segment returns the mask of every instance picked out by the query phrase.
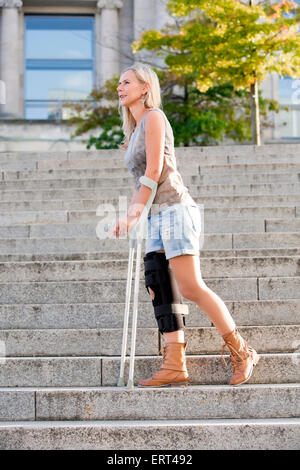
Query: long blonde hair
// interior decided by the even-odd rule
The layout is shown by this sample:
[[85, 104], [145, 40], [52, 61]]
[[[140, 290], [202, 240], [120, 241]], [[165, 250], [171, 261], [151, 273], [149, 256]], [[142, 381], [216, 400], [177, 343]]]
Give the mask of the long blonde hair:
[[[134, 63], [134, 64], [124, 69], [121, 73], [121, 75], [125, 72], [132, 69], [135, 73], [138, 80], [141, 84], [149, 83], [150, 87], [145, 99], [144, 104], [145, 108], [162, 108], [161, 103], [161, 93], [159, 81], [158, 77], [155, 71], [148, 65], [140, 63]], [[119, 102], [118, 109], [120, 116], [121, 114], [123, 125], [122, 123], [122, 128], [125, 136], [121, 148], [126, 150], [131, 135], [135, 127], [136, 122], [129, 108], [125, 106], [123, 107]]]

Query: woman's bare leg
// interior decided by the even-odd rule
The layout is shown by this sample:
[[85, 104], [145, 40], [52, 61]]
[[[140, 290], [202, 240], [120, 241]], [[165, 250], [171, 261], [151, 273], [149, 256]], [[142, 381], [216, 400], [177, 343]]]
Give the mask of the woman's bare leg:
[[[222, 299], [206, 285], [202, 278], [200, 267], [199, 255], [183, 255], [168, 259], [180, 291], [183, 297], [194, 302], [205, 312], [219, 332], [223, 336], [233, 331], [236, 327], [235, 323], [231, 315]], [[180, 330], [170, 333], [166, 333], [163, 335], [166, 342], [184, 342], [184, 330]], [[152, 296], [154, 299], [154, 292], [149, 289]]]
[[[200, 270], [200, 261], [198, 255], [183, 255], [168, 259], [180, 291], [183, 297], [194, 302], [205, 312], [224, 339], [224, 345], [228, 347], [230, 351], [230, 357], [233, 367], [233, 375], [229, 383], [231, 385], [239, 385], [248, 381], [252, 374], [253, 368], [258, 362], [259, 356], [255, 350], [250, 346], [246, 342], [237, 331], [236, 326], [225, 304], [220, 297], [211, 290], [203, 281]], [[168, 335], [173, 335], [171, 342], [180, 343], [182, 338], [182, 331], [164, 334], [164, 338], [166, 342], [170, 341]], [[237, 360], [239, 365], [236, 368]]]
[[235, 323], [230, 313], [222, 299], [206, 285], [202, 278], [200, 267], [199, 255], [183, 255], [169, 259], [169, 262], [173, 271], [180, 291], [183, 297], [194, 302], [205, 312], [219, 332], [223, 336], [233, 331], [236, 327]]

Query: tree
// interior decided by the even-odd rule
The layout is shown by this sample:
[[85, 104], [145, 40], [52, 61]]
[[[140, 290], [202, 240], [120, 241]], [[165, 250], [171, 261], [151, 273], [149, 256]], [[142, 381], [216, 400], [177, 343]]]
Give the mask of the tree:
[[102, 129], [98, 137], [91, 136], [87, 143], [87, 150], [93, 146], [97, 149], [118, 149], [123, 139], [123, 132], [121, 128], [121, 118], [118, 112], [117, 102], [118, 103], [116, 88], [117, 89], [119, 77], [113, 77], [105, 82], [102, 87], [93, 89], [83, 104], [76, 104], [70, 103], [65, 106], [72, 110], [73, 116], [68, 119], [66, 124], [70, 126], [76, 125], [77, 127], [71, 137], [73, 138], [83, 134], [92, 129]]
[[169, 71], [179, 77], [193, 75], [197, 89], [201, 92], [205, 92], [211, 88], [226, 83], [232, 83], [234, 90], [246, 90], [250, 98], [252, 122], [252, 142], [260, 145], [260, 132], [258, 86], [270, 73], [277, 72], [283, 76], [288, 75], [294, 78], [300, 78], [300, 36], [298, 29], [300, 14], [298, 5], [292, 0], [283, 0], [273, 5], [268, 1], [263, 1], [256, 5], [250, 0], [247, 4], [236, 0], [169, 0], [167, 4], [170, 14], [175, 18], [175, 25], [167, 25], [160, 31], [152, 30], [144, 32], [141, 39], [132, 44], [133, 53], [143, 49], [153, 50], [159, 55], [164, 55]]
[[[250, 118], [251, 110], [249, 104], [248, 93], [244, 90], [235, 90], [230, 82], [210, 87], [206, 92], [199, 91], [195, 85], [195, 77], [191, 74], [178, 77], [167, 71], [157, 71], [163, 93], [163, 107], [174, 131], [175, 146], [182, 145], [186, 146], [197, 145], [217, 145], [225, 138], [241, 142], [249, 141], [251, 137], [251, 122]], [[268, 122], [267, 115], [270, 110], [279, 112], [279, 105], [277, 101], [264, 99], [259, 92], [259, 102], [261, 107], [262, 125], [266, 127], [272, 125]], [[173, 92], [175, 85], [180, 87], [183, 93], [179, 94]]]
[[[226, 83], [210, 87], [206, 92], [202, 92], [197, 89], [192, 75], [178, 77], [170, 72], [153, 67], [159, 78], [162, 92], [163, 108], [169, 120], [174, 132], [174, 140], [175, 146], [208, 145], [216, 145], [225, 138], [241, 142], [251, 139], [250, 107], [247, 92], [243, 90], [234, 90], [231, 83]], [[94, 89], [82, 105], [68, 105], [76, 114], [66, 122], [70, 126], [75, 124], [77, 127], [72, 137], [83, 134], [92, 129], [101, 129], [99, 135], [90, 137], [87, 144], [88, 150], [93, 146], [97, 149], [119, 148], [123, 139], [122, 124], [117, 105], [116, 93], [119, 77], [114, 77], [109, 80], [99, 89]], [[279, 111], [278, 103], [272, 100], [264, 100], [260, 94], [259, 98], [262, 111], [263, 120], [262, 124], [268, 127], [267, 114], [269, 110]], [[183, 90], [183, 94], [173, 93], [176, 86]]]

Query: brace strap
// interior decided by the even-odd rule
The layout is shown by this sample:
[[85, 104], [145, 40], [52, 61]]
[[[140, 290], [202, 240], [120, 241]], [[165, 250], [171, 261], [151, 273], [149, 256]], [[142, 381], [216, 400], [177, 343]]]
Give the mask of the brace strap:
[[177, 304], [169, 304], [159, 305], [154, 307], [155, 314], [164, 315], [171, 314], [176, 314], [187, 315], [189, 312], [188, 305], [181, 303]]
[[159, 330], [161, 333], [168, 332], [176, 331], [184, 328], [185, 326], [185, 318], [183, 315], [179, 314], [174, 314], [169, 312], [166, 314], [157, 314], [156, 309], [156, 307], [154, 307], [155, 311], [155, 315], [158, 325]]

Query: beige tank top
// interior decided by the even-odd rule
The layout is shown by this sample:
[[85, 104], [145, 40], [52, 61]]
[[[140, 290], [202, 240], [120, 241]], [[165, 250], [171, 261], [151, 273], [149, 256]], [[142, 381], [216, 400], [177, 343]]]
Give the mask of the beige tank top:
[[145, 117], [149, 111], [157, 111], [162, 113], [165, 118], [165, 122], [166, 126], [165, 133], [164, 160], [163, 168], [160, 177], [156, 194], [149, 215], [153, 216], [160, 211], [169, 206], [179, 203], [186, 204], [195, 203], [188, 191], [188, 188], [184, 186], [180, 173], [177, 170], [174, 145], [174, 137], [172, 128], [164, 112], [159, 108], [150, 108], [144, 115], [141, 121], [131, 135], [125, 155], [125, 162], [128, 169], [133, 175], [135, 184], [134, 189], [139, 190], [140, 186], [139, 178], [145, 174], [146, 166], [145, 131]]

